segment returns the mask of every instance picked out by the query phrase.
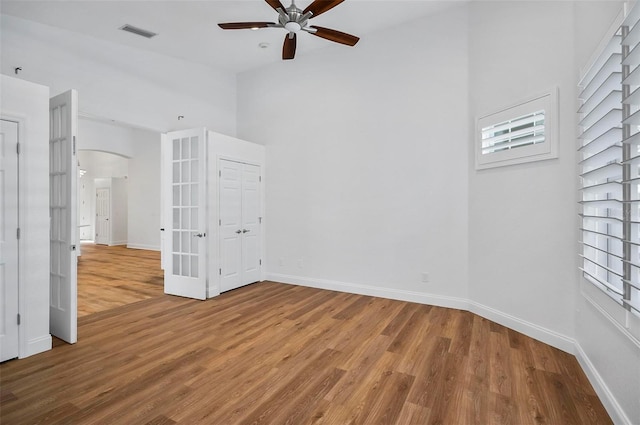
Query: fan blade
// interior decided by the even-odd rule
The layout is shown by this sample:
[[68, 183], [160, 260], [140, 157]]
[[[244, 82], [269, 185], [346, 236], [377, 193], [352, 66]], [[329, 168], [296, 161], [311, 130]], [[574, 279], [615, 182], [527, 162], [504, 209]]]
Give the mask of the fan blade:
[[345, 0], [316, 0], [311, 3], [308, 7], [304, 9], [303, 14], [310, 12], [312, 13], [314, 17], [319, 15], [335, 7]]
[[227, 30], [238, 29], [266, 28], [277, 24], [270, 22], [237, 22], [235, 23], [219, 23], [218, 26], [223, 29]]
[[279, 0], [266, 0], [266, 1], [273, 9], [277, 11], [278, 8], [281, 8], [284, 12], [286, 9]]
[[285, 36], [283, 47], [282, 60], [289, 60], [295, 57], [296, 46], [296, 42], [297, 38], [296, 33], [290, 33]]
[[309, 27], [318, 31], [313, 32], [309, 32], [312, 34], [325, 39], [346, 45], [353, 46], [359, 41], [359, 37], [354, 36], [346, 33], [331, 29], [321, 27], [313, 26]]

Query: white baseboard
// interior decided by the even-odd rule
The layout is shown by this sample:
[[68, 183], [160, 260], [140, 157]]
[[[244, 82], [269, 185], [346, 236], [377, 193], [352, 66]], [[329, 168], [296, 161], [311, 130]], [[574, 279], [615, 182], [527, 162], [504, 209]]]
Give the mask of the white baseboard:
[[161, 251], [161, 250], [160, 246], [141, 244], [127, 244], [127, 248], [134, 249], [146, 250], [157, 251]]
[[48, 334], [43, 336], [29, 340], [25, 347], [25, 352], [20, 354], [19, 358], [24, 358], [47, 351], [52, 348], [52, 338], [50, 334]]
[[127, 241], [113, 241], [109, 243], [108, 246], [116, 246], [127, 245]]
[[587, 376], [590, 382], [611, 418], [614, 424], [636, 425], [628, 418], [612, 393], [580, 345], [577, 342], [575, 345], [576, 357], [581, 367]]
[[386, 298], [437, 306], [464, 310], [472, 312], [480, 316], [515, 330], [566, 352], [574, 354], [575, 341], [571, 338], [551, 330], [518, 318], [484, 305], [462, 298], [380, 287], [329, 280], [309, 278], [275, 273], [266, 273], [267, 280], [310, 287]]
[[283, 283], [329, 290], [372, 296], [431, 305], [457, 309], [468, 310], [469, 306], [467, 301], [461, 298], [445, 296], [402, 290], [373, 286], [336, 281], [295, 276], [272, 273], [266, 273], [266, 279], [272, 281]]
[[571, 354], [575, 354], [575, 345], [576, 343], [574, 339], [549, 329], [527, 321], [473, 301], [469, 301], [470, 308], [468, 310], [473, 313], [504, 326], [524, 334], [532, 338]]
[[634, 425], [628, 418], [610, 390], [578, 343], [572, 338], [549, 329], [467, 299], [430, 294], [416, 292], [335, 281], [272, 273], [266, 273], [266, 279], [271, 281], [316, 288], [392, 299], [457, 309], [466, 310], [514, 330], [566, 352], [575, 355], [581, 366], [613, 420], [615, 424]]

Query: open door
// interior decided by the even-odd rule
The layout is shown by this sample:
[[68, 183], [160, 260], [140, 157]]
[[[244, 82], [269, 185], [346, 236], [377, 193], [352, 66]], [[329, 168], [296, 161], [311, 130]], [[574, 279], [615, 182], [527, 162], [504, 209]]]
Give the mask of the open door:
[[165, 232], [164, 279], [164, 292], [168, 294], [206, 300], [207, 293], [206, 246], [206, 133], [205, 129], [196, 129], [168, 133], [163, 139], [164, 147], [164, 165], [163, 188]]
[[77, 91], [71, 90], [50, 99], [50, 138], [49, 145], [50, 165], [50, 278], [50, 333], [55, 336], [69, 343], [75, 343], [77, 339], [77, 224], [76, 210], [77, 170], [76, 146], [77, 124]]

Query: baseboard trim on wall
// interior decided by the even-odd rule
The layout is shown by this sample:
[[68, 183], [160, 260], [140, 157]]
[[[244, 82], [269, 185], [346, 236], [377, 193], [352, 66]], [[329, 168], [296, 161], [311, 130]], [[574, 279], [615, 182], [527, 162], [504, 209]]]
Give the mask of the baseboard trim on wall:
[[393, 299], [469, 311], [480, 316], [505, 326], [571, 354], [575, 353], [575, 341], [571, 338], [554, 331], [467, 299], [410, 291], [328, 280], [272, 273], [267, 273], [267, 279], [273, 281], [317, 288]]
[[615, 398], [591, 361], [578, 343], [575, 344], [576, 357], [581, 367], [587, 376], [596, 393], [602, 402], [609, 415], [615, 424], [634, 425], [624, 412], [624, 411]]
[[380, 297], [457, 309], [466, 310], [524, 334], [575, 356], [614, 422], [627, 425], [632, 425], [610, 390], [580, 346], [575, 340], [567, 336], [476, 302], [461, 298], [444, 296], [358, 284], [336, 281], [272, 273], [266, 273], [266, 279], [275, 282], [364, 295]]
[[473, 313], [509, 328], [524, 334], [532, 338], [552, 346], [573, 355], [575, 354], [575, 340], [565, 335], [500, 311], [473, 301], [468, 301], [470, 307], [469, 311]]
[[127, 241], [113, 241], [108, 244], [108, 246], [118, 246], [127, 245]]
[[47, 351], [52, 349], [52, 338], [50, 334], [48, 334], [43, 336], [29, 340], [26, 344], [25, 348], [25, 352], [20, 354], [19, 358], [24, 358]]
[[141, 244], [127, 244], [127, 248], [134, 249], [146, 250], [157, 251], [161, 251], [161, 250], [160, 246], [149, 245]]
[[467, 301], [461, 298], [429, 294], [412, 291], [393, 289], [381, 287], [321, 279], [317, 279], [273, 273], [266, 273], [267, 280], [283, 283], [310, 287], [321, 289], [379, 297], [444, 307], [464, 310], [468, 310], [469, 306]]

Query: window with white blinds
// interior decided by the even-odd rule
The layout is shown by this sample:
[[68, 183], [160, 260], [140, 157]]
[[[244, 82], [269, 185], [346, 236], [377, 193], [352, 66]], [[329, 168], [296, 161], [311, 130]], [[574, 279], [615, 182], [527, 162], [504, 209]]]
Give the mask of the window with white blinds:
[[557, 158], [557, 87], [548, 92], [522, 101], [516, 104], [477, 118], [476, 139], [476, 168], [481, 169], [553, 158]]
[[581, 195], [582, 271], [586, 279], [603, 290], [626, 309], [640, 315], [640, 68], [640, 9], [634, 8], [621, 27], [608, 43], [580, 83], [580, 94], [579, 123]]

